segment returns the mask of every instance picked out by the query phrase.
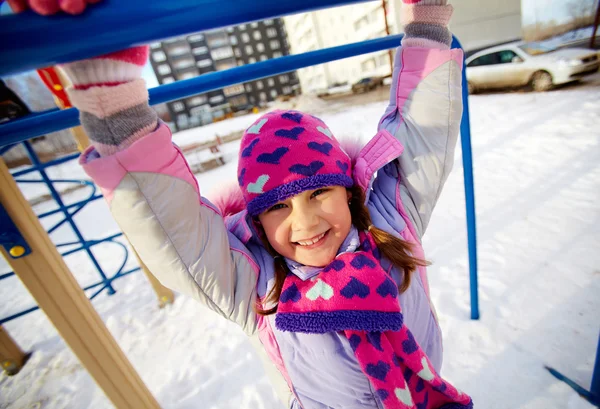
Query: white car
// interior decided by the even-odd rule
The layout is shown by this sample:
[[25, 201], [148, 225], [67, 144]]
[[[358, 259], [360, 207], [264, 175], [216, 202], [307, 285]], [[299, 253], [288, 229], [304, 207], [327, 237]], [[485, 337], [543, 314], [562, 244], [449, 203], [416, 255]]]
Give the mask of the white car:
[[575, 48], [553, 49], [539, 44], [519, 41], [486, 49], [476, 53], [466, 59], [467, 68], [466, 72], [470, 94], [482, 89], [513, 87], [529, 85], [536, 91], [546, 91], [557, 85], [579, 80], [584, 76], [598, 71], [600, 63], [596, 50], [581, 48]]

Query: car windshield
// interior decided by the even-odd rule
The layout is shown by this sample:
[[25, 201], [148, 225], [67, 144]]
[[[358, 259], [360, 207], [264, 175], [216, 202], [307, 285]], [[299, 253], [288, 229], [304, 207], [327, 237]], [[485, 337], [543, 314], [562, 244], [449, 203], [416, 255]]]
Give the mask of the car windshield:
[[370, 80], [370, 78], [364, 78], [360, 80], [359, 83], [368, 83]]
[[528, 54], [532, 56], [540, 55], [549, 53], [556, 50], [558, 48], [538, 43], [528, 43], [523, 45], [519, 46], [519, 48]]

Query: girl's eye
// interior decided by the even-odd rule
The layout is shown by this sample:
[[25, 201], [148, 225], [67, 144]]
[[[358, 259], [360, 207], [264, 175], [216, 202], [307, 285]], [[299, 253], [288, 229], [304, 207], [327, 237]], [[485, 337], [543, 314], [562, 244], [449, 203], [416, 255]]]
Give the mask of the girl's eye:
[[317, 196], [326, 192], [327, 192], [327, 189], [317, 189], [312, 193], [311, 198], [313, 198]]
[[280, 209], [284, 208], [286, 205], [282, 203], [279, 203], [275, 205], [268, 209], [268, 213], [269, 212]]

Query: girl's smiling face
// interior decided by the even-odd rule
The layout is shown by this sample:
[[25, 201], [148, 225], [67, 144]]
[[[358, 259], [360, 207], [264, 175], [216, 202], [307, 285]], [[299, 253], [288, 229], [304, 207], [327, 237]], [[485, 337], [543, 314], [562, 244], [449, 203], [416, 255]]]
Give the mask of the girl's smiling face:
[[351, 216], [348, 202], [351, 194], [342, 186], [329, 186], [319, 189], [306, 191], [276, 204], [258, 216], [267, 238], [274, 250], [282, 256], [307, 266], [322, 267], [327, 265], [333, 260], [351, 228]]

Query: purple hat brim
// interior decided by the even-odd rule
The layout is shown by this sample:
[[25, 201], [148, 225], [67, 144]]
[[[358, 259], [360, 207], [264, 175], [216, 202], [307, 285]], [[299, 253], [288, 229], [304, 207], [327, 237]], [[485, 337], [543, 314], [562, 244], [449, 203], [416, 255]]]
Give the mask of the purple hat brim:
[[352, 178], [344, 174], [320, 174], [304, 178], [279, 186], [260, 195], [251, 200], [247, 205], [248, 214], [254, 217], [281, 201], [307, 190], [312, 190], [328, 186], [342, 186], [348, 188], [352, 187], [354, 183]]

